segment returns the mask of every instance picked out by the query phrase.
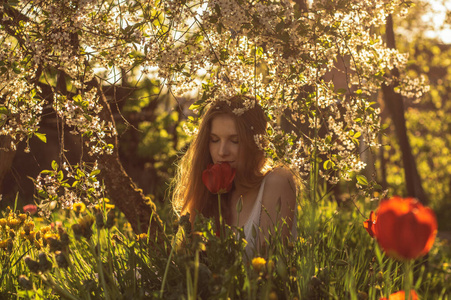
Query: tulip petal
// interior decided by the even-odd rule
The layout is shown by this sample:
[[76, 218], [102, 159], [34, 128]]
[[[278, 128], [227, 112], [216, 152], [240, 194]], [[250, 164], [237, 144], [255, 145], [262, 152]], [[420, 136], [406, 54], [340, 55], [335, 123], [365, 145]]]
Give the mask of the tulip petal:
[[375, 227], [375, 235], [379, 244], [388, 255], [401, 259], [414, 259], [426, 254], [431, 248], [435, 238], [437, 230], [437, 224], [435, 215], [431, 209], [425, 207], [414, 198], [406, 198], [395, 197], [381, 202], [377, 212], [377, 221]]

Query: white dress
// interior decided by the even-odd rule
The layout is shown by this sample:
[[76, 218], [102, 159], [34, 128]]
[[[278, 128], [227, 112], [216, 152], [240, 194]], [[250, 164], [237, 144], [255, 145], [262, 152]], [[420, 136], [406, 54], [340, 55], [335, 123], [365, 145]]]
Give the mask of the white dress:
[[[247, 242], [246, 249], [245, 248], [246, 253], [249, 258], [253, 256], [254, 250], [258, 248], [259, 242], [260, 228], [260, 224], [262, 209], [262, 202], [265, 184], [267, 176], [266, 175], [260, 186], [258, 194], [255, 202], [251, 212], [243, 228], [244, 236]], [[293, 224], [292, 223], [291, 234], [293, 239], [296, 239], [297, 235], [297, 210], [295, 210]], [[253, 234], [253, 228], [255, 229]]]
[[[266, 177], [265, 177], [261, 183], [257, 197], [251, 212], [245, 224], [243, 229], [245, 238], [247, 242], [246, 252], [251, 258], [253, 250], [257, 248], [258, 244], [259, 231], [261, 214], [262, 208], [262, 201]], [[254, 235], [252, 232], [254, 227], [254, 231]]]

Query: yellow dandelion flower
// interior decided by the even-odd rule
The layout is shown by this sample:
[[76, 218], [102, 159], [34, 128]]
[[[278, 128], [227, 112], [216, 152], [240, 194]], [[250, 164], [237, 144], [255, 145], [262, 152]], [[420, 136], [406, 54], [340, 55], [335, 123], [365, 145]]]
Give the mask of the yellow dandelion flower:
[[105, 204], [105, 206], [106, 210], [110, 210], [115, 208], [115, 205], [113, 204]]
[[123, 229], [126, 231], [132, 231], [132, 227], [130, 223], [129, 222], [125, 222], [123, 226]]
[[11, 243], [12, 245], [12, 239], [10, 238], [7, 239], [2, 241], [0, 241], [0, 249], [4, 249], [8, 248], [8, 245], [9, 247]]
[[278, 298], [277, 293], [274, 291], [273, 291], [269, 293], [268, 298], [268, 299], [273, 300], [277, 300]]
[[30, 234], [28, 233], [33, 230], [35, 225], [33, 221], [29, 221], [25, 222], [25, 223], [23, 227], [23, 231], [24, 230], [26, 234]]
[[251, 263], [252, 263], [253, 268], [258, 272], [263, 271], [263, 268], [264, 270], [266, 264], [266, 260], [264, 258], [260, 257], [256, 257], [254, 258], [253, 258]]
[[26, 214], [19, 214], [18, 217], [21, 221], [25, 221], [27, 219], [28, 215]]
[[49, 239], [55, 239], [57, 240], [59, 236], [57, 234], [49, 232], [47, 232], [43, 237], [43, 238], [47, 243]]
[[72, 209], [77, 213], [81, 213], [85, 211], [86, 207], [86, 205], [82, 202], [78, 202], [73, 204]]
[[96, 210], [100, 210], [104, 208], [106, 209], [104, 210], [108, 210], [107, 211], [115, 208], [115, 205], [113, 204], [103, 203], [98, 204], [94, 205], [94, 207]]
[[275, 268], [275, 264], [273, 260], [269, 259], [271, 260], [268, 260], [267, 265], [268, 272], [272, 272]]
[[136, 236], [136, 240], [139, 242], [147, 242], [148, 236], [146, 233], [142, 233]]
[[0, 226], [5, 227], [7, 224], [7, 220], [5, 218], [1, 218], [0, 221]]
[[45, 226], [41, 228], [40, 231], [42, 235], [44, 235], [51, 230], [51, 226]]
[[22, 222], [23, 221], [17, 218], [9, 217], [8, 217], [7, 221], [7, 225], [10, 227], [15, 227], [19, 226]]
[[27, 235], [27, 239], [31, 242], [33, 242], [35, 239], [36, 232], [32, 231]]

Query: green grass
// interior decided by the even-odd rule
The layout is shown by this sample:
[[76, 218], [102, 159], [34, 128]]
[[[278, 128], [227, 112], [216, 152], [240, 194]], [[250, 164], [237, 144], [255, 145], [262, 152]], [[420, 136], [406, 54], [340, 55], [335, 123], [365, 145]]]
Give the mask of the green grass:
[[[264, 258], [266, 262], [263, 266], [253, 266], [251, 260], [246, 258], [244, 250], [245, 240], [236, 238], [242, 229], [226, 228], [226, 236], [221, 240], [216, 234], [212, 220], [199, 218], [193, 230], [181, 222], [180, 226], [169, 221], [166, 225], [166, 236], [155, 239], [145, 235], [135, 236], [121, 214], [117, 213], [114, 224], [109, 229], [99, 225], [102, 216], [106, 222], [106, 212], [87, 210], [78, 216], [72, 211], [61, 211], [54, 213], [54, 219], [61, 221], [61, 227], [55, 226], [44, 235], [45, 220], [33, 219], [36, 242], [29, 242], [22, 233], [26, 225], [30, 226], [32, 218], [23, 214], [19, 225], [0, 226], [0, 240], [4, 248], [0, 249], [0, 262], [2, 266], [0, 286], [0, 299], [199, 299], [379, 299], [404, 288], [404, 263], [385, 256], [362, 226], [364, 218], [355, 207], [365, 208], [364, 201], [349, 207], [338, 207], [328, 199], [314, 205], [307, 202], [301, 203], [297, 219], [298, 236], [284, 243], [278, 231], [268, 240], [265, 248], [257, 255]], [[438, 239], [427, 257], [414, 262], [414, 286], [421, 299], [450, 299], [451, 289], [451, 252], [449, 242]], [[17, 213], [5, 211], [2, 218], [20, 219]], [[38, 263], [34, 268], [25, 262], [25, 256]], [[51, 267], [45, 264], [43, 252], [51, 263]]]

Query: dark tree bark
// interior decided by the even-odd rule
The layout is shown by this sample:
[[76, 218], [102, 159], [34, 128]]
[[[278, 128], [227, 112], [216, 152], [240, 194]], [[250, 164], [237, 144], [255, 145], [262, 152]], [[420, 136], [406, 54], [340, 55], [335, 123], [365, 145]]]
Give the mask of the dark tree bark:
[[[394, 89], [397, 84], [396, 80], [394, 83], [388, 86], [384, 84], [382, 87], [384, 102], [391, 116], [395, 128], [395, 132], [401, 149], [405, 178], [407, 194], [406, 196], [418, 198], [423, 203], [428, 203], [428, 198], [422, 186], [421, 179], [419, 175], [414, 157], [413, 157], [411, 148], [407, 133], [406, 123], [404, 113], [404, 107], [403, 98], [401, 94], [395, 92]], [[386, 32], [387, 46], [394, 49], [396, 48], [392, 17], [390, 14], [387, 18], [386, 27]], [[395, 78], [399, 78], [399, 72], [397, 68], [394, 68], [391, 75]]]
[[10, 150], [11, 138], [8, 136], [0, 136], [0, 194], [4, 193], [3, 192], [3, 182], [5, 177], [10, 171], [16, 152], [15, 150]]
[[[162, 232], [162, 222], [157, 213], [155, 204], [151, 200], [143, 194], [142, 190], [137, 188], [135, 184], [125, 171], [119, 159], [117, 136], [108, 139], [108, 143], [114, 144], [114, 149], [111, 155], [105, 154], [96, 156], [101, 172], [99, 177], [104, 183], [109, 196], [117, 207], [122, 211], [127, 219], [130, 223], [135, 233], [146, 233], [150, 227], [150, 235], [155, 236]], [[100, 119], [111, 122], [115, 128], [113, 115], [109, 104], [104, 94], [103, 95], [101, 84], [93, 80], [90, 84], [98, 89], [101, 104], [103, 108], [99, 115]]]

